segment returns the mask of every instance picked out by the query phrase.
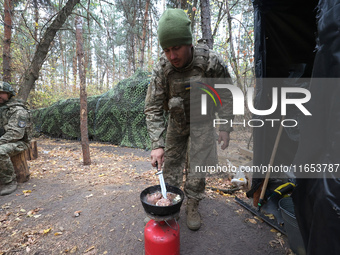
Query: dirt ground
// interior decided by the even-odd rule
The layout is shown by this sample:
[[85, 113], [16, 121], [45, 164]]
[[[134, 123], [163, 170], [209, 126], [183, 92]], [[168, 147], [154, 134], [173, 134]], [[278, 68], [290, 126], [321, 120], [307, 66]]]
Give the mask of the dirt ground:
[[[37, 137], [39, 158], [28, 162], [31, 175], [29, 182], [19, 184], [17, 191], [7, 196], [0, 197], [0, 254], [32, 254], [36, 255], [65, 254], [118, 254], [127, 255], [144, 254], [144, 220], [146, 216], [139, 197], [142, 190], [158, 183], [149, 159], [150, 152], [138, 149], [123, 148], [108, 144], [94, 142], [90, 143], [92, 164], [88, 166], [82, 165], [81, 142]], [[181, 255], [200, 254], [246, 255], [251, 254], [292, 254], [286, 237], [234, 202], [234, 194], [246, 200], [244, 190], [237, 191], [232, 195], [206, 189], [206, 197], [200, 204], [200, 211], [202, 218], [202, 227], [198, 232], [190, 231], [186, 226], [185, 203], [181, 207], [179, 223], [180, 227]], [[232, 137], [231, 144], [227, 152], [220, 152], [222, 160], [228, 160], [236, 166], [250, 160], [238, 153], [238, 146], [246, 147], [246, 138], [237, 139]], [[230, 188], [230, 180], [225, 176], [209, 176], [206, 185], [221, 188]]]

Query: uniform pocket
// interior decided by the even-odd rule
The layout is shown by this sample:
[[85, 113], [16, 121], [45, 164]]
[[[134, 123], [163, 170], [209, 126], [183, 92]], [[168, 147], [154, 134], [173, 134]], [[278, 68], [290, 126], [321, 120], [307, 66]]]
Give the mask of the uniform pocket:
[[170, 99], [168, 104], [169, 108], [170, 116], [170, 120], [178, 127], [182, 129], [186, 126], [186, 116], [184, 108], [184, 101], [182, 98], [178, 97], [174, 97]]

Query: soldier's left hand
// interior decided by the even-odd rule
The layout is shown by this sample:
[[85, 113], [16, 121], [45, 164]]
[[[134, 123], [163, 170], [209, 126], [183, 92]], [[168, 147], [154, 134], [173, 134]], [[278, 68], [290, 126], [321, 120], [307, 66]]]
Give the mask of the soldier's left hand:
[[229, 132], [224, 131], [220, 131], [219, 133], [218, 144], [221, 144], [222, 141], [221, 149], [224, 150], [229, 146], [230, 137]]

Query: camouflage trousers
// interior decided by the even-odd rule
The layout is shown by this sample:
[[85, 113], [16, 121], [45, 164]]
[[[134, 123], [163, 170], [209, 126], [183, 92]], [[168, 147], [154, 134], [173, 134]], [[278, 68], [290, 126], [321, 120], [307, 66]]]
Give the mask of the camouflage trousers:
[[0, 183], [3, 184], [9, 183], [13, 180], [15, 180], [16, 176], [13, 165], [11, 161], [10, 157], [20, 153], [28, 148], [28, 146], [26, 143], [19, 141], [20, 142], [10, 143], [0, 145]]
[[199, 200], [204, 198], [206, 172], [196, 172], [197, 166], [210, 165], [217, 165], [217, 153], [215, 137], [215, 130], [211, 124], [207, 125], [199, 125], [187, 124], [184, 128], [179, 128], [170, 118], [169, 121], [167, 131], [165, 147], [165, 159], [163, 173], [165, 181], [172, 186], [180, 187], [183, 183], [183, 170], [185, 169], [186, 176], [184, 186], [184, 191], [187, 197]]

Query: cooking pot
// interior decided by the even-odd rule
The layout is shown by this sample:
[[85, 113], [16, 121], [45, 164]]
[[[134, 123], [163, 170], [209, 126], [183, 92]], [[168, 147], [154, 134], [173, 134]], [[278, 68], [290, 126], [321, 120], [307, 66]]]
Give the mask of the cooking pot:
[[156, 186], [151, 186], [143, 190], [140, 195], [140, 199], [142, 203], [144, 209], [146, 213], [157, 216], [167, 216], [172, 215], [180, 211], [180, 208], [182, 204], [184, 198], [184, 194], [182, 190], [176, 187], [168, 185], [166, 185], [166, 189], [168, 193], [169, 192], [180, 195], [180, 200], [175, 204], [168, 206], [159, 206], [153, 205], [148, 203], [146, 198], [147, 194], [151, 194], [157, 192], [157, 191], [161, 192], [161, 188], [160, 185], [154, 185]]

